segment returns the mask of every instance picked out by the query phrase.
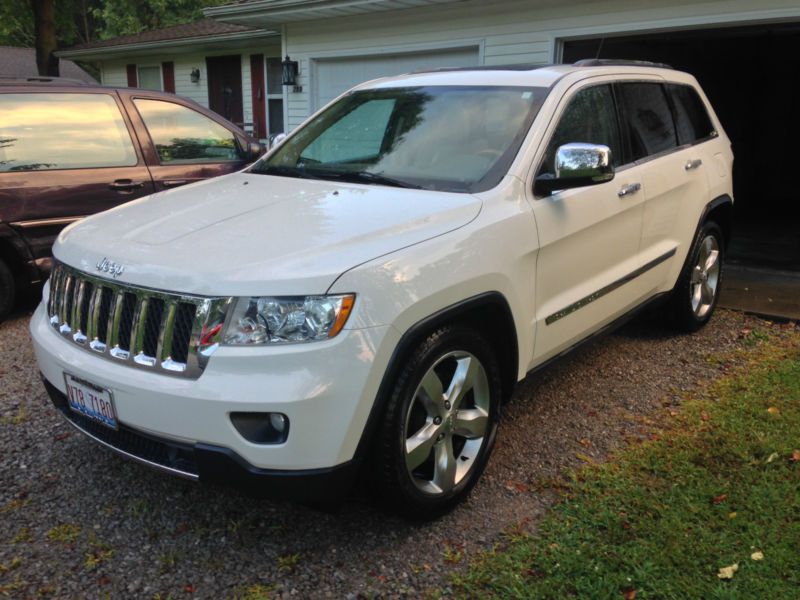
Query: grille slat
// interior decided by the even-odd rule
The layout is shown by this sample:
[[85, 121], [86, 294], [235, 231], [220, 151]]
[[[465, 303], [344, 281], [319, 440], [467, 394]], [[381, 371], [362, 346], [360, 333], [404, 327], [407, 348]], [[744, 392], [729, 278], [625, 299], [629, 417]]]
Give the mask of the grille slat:
[[127, 285], [88, 275], [57, 263], [51, 275], [48, 308], [50, 322], [58, 332], [75, 343], [98, 354], [126, 365], [155, 369], [163, 373], [196, 378], [201, 374], [207, 360], [207, 353], [201, 353], [201, 344], [214, 345], [218, 340], [201, 342], [199, 332], [210, 323], [219, 331], [231, 298], [206, 298], [172, 294]]

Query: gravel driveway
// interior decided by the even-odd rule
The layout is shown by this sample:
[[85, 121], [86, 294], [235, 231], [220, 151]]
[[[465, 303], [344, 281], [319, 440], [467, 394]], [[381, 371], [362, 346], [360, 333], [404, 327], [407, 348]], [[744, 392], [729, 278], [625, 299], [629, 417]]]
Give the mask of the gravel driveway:
[[231, 489], [204, 487], [165, 476], [119, 458], [73, 432], [51, 406], [40, 384], [27, 332], [28, 312], [0, 325], [0, 593], [20, 597], [193, 597], [214, 598], [250, 595], [311, 597], [414, 596], [437, 589], [447, 593], [447, 573], [463, 567], [476, 550], [488, 548], [510, 527], [532, 527], [553, 499], [541, 490], [541, 482], [561, 474], [564, 469], [600, 457], [630, 437], [647, 435], [648, 416], [680, 401], [681, 394], [722, 375], [736, 359], [720, 359], [734, 347], [748, 348], [759, 338], [757, 328], [786, 328], [730, 311], [719, 311], [708, 327], [694, 336], [675, 336], [644, 318], [585, 347], [522, 383], [505, 413], [494, 454], [483, 478], [466, 503], [439, 521], [423, 525], [405, 523], [373, 506], [364, 490], [356, 491], [341, 510], [332, 514], [300, 506], [254, 499]]

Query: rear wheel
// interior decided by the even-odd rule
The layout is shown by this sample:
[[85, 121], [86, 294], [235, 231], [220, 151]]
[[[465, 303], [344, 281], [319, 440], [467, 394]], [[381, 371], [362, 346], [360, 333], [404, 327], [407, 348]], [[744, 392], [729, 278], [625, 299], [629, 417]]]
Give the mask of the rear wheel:
[[17, 294], [16, 283], [13, 273], [6, 263], [0, 258], [0, 320], [3, 320], [10, 312], [14, 306]]
[[724, 261], [724, 238], [720, 228], [714, 221], [709, 221], [701, 227], [695, 239], [684, 269], [672, 294], [669, 311], [672, 323], [680, 330], [689, 332], [696, 331], [709, 321], [717, 303], [721, 289], [723, 259]]
[[478, 333], [463, 327], [445, 327], [436, 331], [419, 344], [397, 378], [379, 436], [376, 468], [379, 486], [384, 497], [396, 510], [412, 518], [431, 518], [443, 513], [465, 498], [482, 473], [493, 445], [496, 432], [501, 394], [501, 376], [497, 361], [490, 344]]

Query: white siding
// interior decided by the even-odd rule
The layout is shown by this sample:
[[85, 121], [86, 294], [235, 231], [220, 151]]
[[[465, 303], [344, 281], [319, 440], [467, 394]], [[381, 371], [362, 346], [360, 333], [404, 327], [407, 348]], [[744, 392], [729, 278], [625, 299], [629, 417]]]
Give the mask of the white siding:
[[[165, 61], [172, 61], [174, 65], [176, 94], [193, 100], [203, 106], [208, 107], [208, 95], [206, 61], [207, 56], [231, 55], [241, 54], [243, 114], [245, 123], [252, 123], [253, 117], [250, 64], [250, 55], [261, 53], [267, 57], [280, 56], [280, 49], [277, 45], [259, 48], [255, 47], [245, 50], [232, 50], [209, 53], [182, 54], [172, 55], [166, 53], [153, 56], [133, 56], [126, 60], [104, 61], [101, 65], [104, 85], [127, 87], [126, 65], [131, 63], [142, 64], [159, 64]], [[191, 71], [196, 68], [200, 70], [200, 80], [196, 84], [191, 81]]]
[[316, 109], [315, 77], [316, 61], [325, 58], [420, 51], [478, 44], [481, 49], [480, 60], [485, 64], [533, 63], [537, 65], [556, 61], [557, 40], [564, 38], [641, 31], [654, 31], [677, 28], [707, 27], [727, 23], [740, 23], [800, 18], [800, 4], [795, 0], [728, 0], [712, 2], [693, 2], [685, 0], [604, 0], [591, 2], [559, 1], [536, 2], [529, 0], [468, 0], [463, 3], [335, 19], [287, 24], [285, 31], [285, 48], [292, 59], [300, 62], [298, 82], [303, 92], [288, 92], [287, 123], [291, 130]]

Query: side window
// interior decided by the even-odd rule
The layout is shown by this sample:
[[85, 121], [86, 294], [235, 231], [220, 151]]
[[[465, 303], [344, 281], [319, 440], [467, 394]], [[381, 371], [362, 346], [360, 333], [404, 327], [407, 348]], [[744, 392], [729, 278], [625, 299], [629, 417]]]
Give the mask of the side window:
[[26, 94], [0, 94], [0, 172], [134, 166], [138, 161], [130, 135], [114, 98], [107, 94], [30, 93]]
[[395, 105], [396, 99], [374, 99], [361, 104], [330, 127], [302, 152], [300, 159], [324, 164], [339, 163], [357, 160], [361, 162], [373, 162], [378, 158]]
[[221, 125], [204, 115], [187, 107], [171, 102], [146, 99], [135, 99], [134, 102], [146, 126], [162, 164], [177, 164], [234, 161], [240, 160], [240, 153], [233, 133]]
[[614, 100], [610, 85], [599, 85], [581, 90], [572, 98], [563, 114], [549, 143], [539, 174], [555, 174], [554, 162], [556, 153], [559, 146], [570, 143], [586, 143], [607, 145], [611, 150], [614, 163], [617, 167], [622, 159]]
[[688, 85], [668, 84], [667, 89], [673, 103], [678, 140], [681, 145], [694, 143], [695, 141], [707, 138], [713, 135], [714, 128], [705, 106], [695, 89]]
[[676, 132], [671, 111], [662, 85], [658, 83], [623, 83], [619, 86], [623, 105], [628, 137], [631, 145], [632, 159], [636, 160], [675, 148], [677, 144]]

